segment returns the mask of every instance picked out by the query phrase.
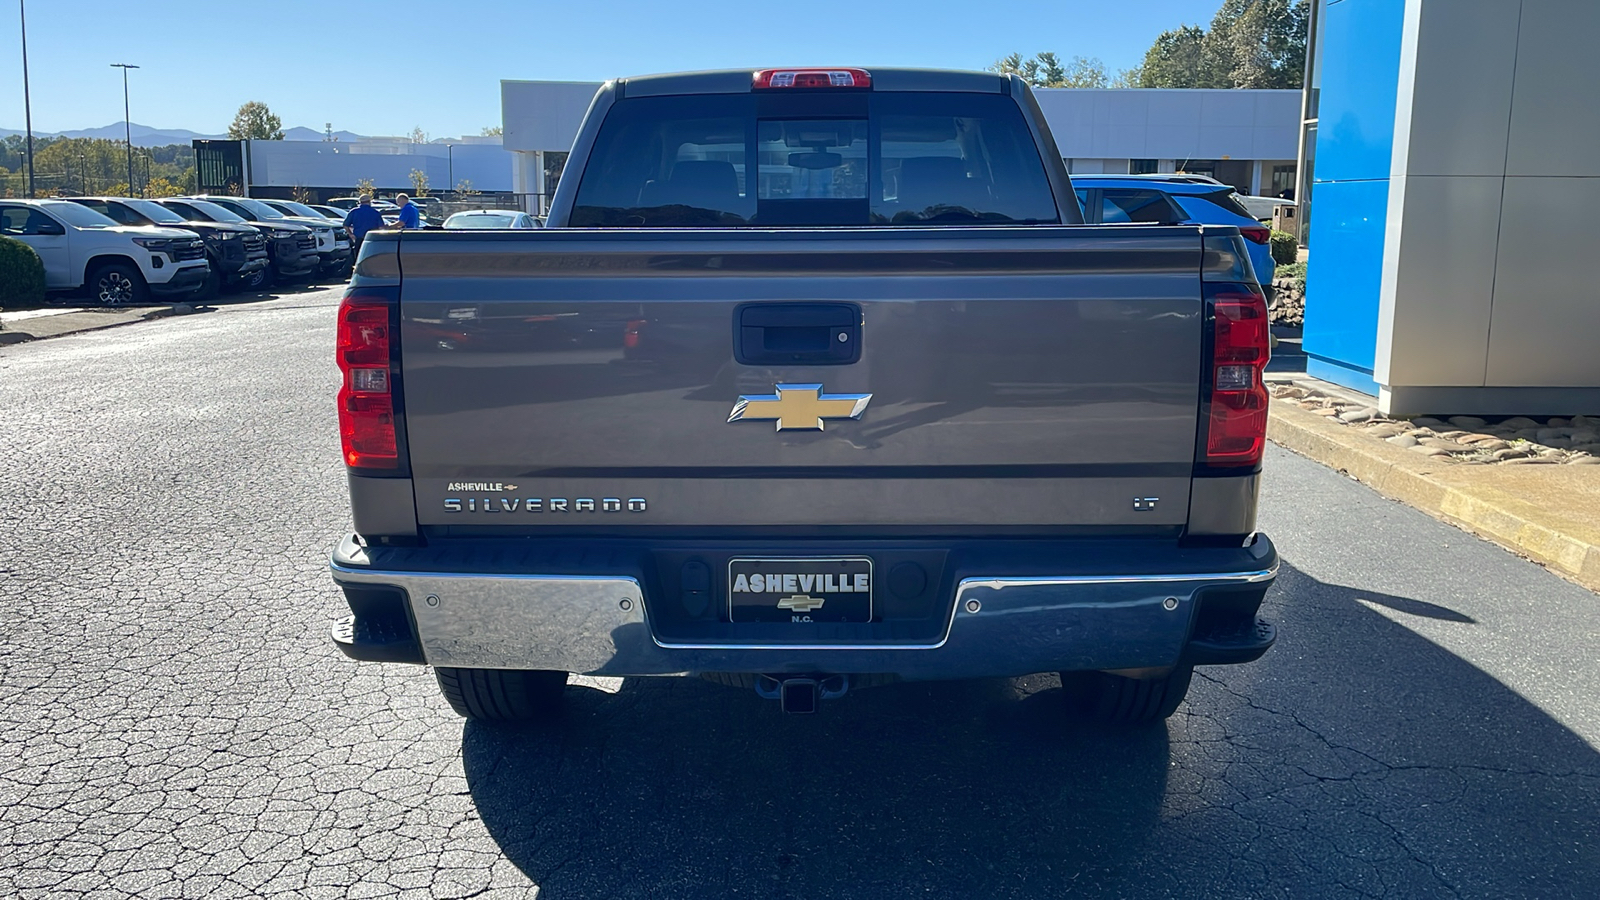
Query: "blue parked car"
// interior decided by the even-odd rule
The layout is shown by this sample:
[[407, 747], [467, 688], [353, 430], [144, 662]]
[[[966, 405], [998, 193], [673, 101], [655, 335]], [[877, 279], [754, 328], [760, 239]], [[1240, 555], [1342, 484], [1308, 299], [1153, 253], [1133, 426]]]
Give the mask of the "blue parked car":
[[1275, 265], [1270, 252], [1270, 229], [1252, 216], [1238, 199], [1234, 188], [1203, 176], [1171, 174], [1167, 175], [1073, 175], [1071, 180], [1083, 210], [1086, 224], [1145, 222], [1163, 224], [1214, 224], [1238, 226], [1246, 241], [1253, 268], [1270, 302]]

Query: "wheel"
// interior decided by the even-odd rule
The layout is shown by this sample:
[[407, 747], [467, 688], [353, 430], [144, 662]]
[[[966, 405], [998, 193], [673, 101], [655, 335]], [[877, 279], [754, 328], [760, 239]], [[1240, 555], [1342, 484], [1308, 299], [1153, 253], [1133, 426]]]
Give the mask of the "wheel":
[[123, 263], [106, 263], [98, 266], [89, 280], [90, 296], [101, 304], [110, 306], [143, 305], [148, 299], [148, 288], [140, 272], [131, 265]]
[[264, 291], [271, 287], [274, 280], [273, 268], [269, 265], [252, 273], [240, 282], [238, 288], [244, 291]]
[[1155, 723], [1170, 717], [1185, 697], [1192, 678], [1193, 667], [1184, 665], [1175, 668], [1165, 677], [1150, 679], [1136, 679], [1095, 671], [1064, 672], [1060, 674], [1063, 689], [1073, 710], [1091, 720], [1114, 725], [1138, 725]]
[[567, 673], [554, 671], [473, 669], [439, 667], [435, 669], [436, 679], [446, 700], [458, 714], [469, 719], [483, 721], [525, 721], [547, 718], [557, 713], [561, 705], [567, 680]]

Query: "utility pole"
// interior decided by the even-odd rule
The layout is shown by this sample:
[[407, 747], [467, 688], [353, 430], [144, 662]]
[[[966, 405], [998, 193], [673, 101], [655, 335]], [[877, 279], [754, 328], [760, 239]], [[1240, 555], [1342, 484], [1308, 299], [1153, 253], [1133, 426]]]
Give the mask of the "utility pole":
[[128, 70], [138, 68], [140, 66], [122, 63], [111, 64], [111, 67], [120, 67], [123, 71], [125, 110], [125, 133], [127, 145], [127, 156], [128, 192], [131, 197], [133, 191], [133, 151], [131, 143], [131, 123], [129, 113], [128, 88]]
[[31, 127], [31, 100], [29, 87], [26, 43], [25, 0], [19, 0], [19, 11], [21, 19], [23, 80], [25, 101], [25, 117], [27, 156], [27, 198], [35, 198], [33, 138]]
[[456, 190], [455, 181], [453, 177], [453, 144], [447, 143], [447, 158], [449, 185], [449, 189], [453, 192]]

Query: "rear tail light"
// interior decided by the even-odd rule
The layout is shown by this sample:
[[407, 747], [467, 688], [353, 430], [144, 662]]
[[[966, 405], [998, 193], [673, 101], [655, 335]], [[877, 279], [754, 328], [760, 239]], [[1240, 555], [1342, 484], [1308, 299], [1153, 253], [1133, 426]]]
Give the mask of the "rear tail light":
[[837, 69], [807, 68], [803, 69], [774, 69], [758, 70], [752, 73], [752, 90], [795, 88], [805, 89], [828, 88], [871, 88], [871, 75], [865, 70], [853, 68]]
[[636, 349], [639, 345], [641, 332], [647, 320], [631, 320], [626, 323], [624, 332], [623, 345], [625, 349]]
[[338, 413], [343, 452], [347, 465], [354, 468], [393, 469], [399, 465], [394, 398], [391, 390], [392, 328], [390, 316], [391, 304], [382, 299], [365, 298], [358, 296], [346, 296], [339, 309], [337, 328], [337, 361], [344, 378], [338, 396]]
[[1269, 320], [1264, 296], [1256, 285], [1232, 284], [1207, 285], [1208, 315], [1213, 323], [1210, 366], [1206, 381], [1209, 394], [1205, 412], [1205, 452], [1203, 462], [1210, 466], [1253, 467], [1261, 462], [1266, 437], [1268, 401], [1263, 375], [1269, 356]]
[[1271, 232], [1267, 227], [1246, 226], [1239, 229], [1242, 236], [1248, 240], [1256, 244], [1265, 245], [1269, 244]]

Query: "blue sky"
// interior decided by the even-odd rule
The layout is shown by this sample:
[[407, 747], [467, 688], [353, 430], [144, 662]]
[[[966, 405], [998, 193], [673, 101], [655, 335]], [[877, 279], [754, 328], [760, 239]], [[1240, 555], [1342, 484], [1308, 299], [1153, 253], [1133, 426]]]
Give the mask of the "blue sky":
[[[1182, 24], [1207, 24], [1222, 0], [1077, 0], [808, 2], [583, 0], [255, 0], [27, 0], [33, 123], [37, 132], [91, 127], [122, 121], [121, 74], [110, 62], [141, 64], [131, 75], [132, 121], [156, 127], [223, 132], [241, 102], [261, 99], [290, 126], [323, 126], [365, 134], [402, 134], [419, 125], [434, 138], [471, 133], [500, 122], [499, 79], [602, 80], [613, 76], [709, 68], [828, 64], [981, 68], [1010, 51], [1099, 56], [1112, 71], [1137, 64], [1156, 34]], [[0, 128], [23, 128], [19, 30], [16, 0], [0, 4]]]

